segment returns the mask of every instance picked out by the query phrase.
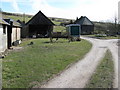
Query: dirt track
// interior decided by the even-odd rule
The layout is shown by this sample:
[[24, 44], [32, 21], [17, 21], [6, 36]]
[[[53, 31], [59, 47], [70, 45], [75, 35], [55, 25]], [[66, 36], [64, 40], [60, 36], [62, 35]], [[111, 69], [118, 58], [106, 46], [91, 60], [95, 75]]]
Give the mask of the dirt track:
[[114, 88], [117, 88], [118, 86], [118, 46], [116, 44], [117, 40], [104, 40], [94, 39], [90, 38], [82, 37], [82, 39], [85, 39], [89, 41], [93, 44], [93, 46], [89, 53], [81, 60], [76, 63], [56, 77], [51, 80], [47, 83], [44, 85], [40, 87], [45, 88], [84, 88], [91, 76], [94, 72], [101, 59], [103, 58], [107, 49], [111, 49], [110, 50], [112, 53], [115, 65], [115, 73]]

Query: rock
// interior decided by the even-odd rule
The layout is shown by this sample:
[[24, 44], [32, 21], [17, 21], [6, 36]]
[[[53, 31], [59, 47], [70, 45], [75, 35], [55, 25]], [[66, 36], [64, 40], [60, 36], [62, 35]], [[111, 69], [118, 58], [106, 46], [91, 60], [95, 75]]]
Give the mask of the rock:
[[4, 55], [0, 55], [0, 58], [4, 58], [5, 56]]
[[33, 45], [34, 43], [35, 42], [31, 42], [27, 45]]

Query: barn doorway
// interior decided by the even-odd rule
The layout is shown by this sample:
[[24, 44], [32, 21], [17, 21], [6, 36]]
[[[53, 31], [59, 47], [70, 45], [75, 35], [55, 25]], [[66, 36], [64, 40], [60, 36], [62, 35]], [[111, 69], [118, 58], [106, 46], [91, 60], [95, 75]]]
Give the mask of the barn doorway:
[[7, 33], [7, 39], [8, 45], [7, 46], [9, 50], [12, 45], [12, 27], [10, 26], [8, 26]]
[[45, 37], [48, 37], [48, 30], [51, 28], [47, 25], [29, 25], [29, 37], [31, 37], [32, 38], [34, 34], [37, 38]]

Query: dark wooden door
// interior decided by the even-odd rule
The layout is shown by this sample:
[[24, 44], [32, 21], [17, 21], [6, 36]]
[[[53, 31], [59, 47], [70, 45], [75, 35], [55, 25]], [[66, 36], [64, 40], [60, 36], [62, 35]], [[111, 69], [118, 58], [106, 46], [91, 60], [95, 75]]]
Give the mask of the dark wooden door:
[[9, 50], [12, 45], [12, 27], [10, 26], [8, 26], [7, 33], [7, 40], [8, 44], [8, 48]]

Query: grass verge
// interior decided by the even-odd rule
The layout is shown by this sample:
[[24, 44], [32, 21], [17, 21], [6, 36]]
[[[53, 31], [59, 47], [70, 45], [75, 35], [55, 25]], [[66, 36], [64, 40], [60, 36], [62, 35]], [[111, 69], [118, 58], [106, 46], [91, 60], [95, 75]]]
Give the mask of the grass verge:
[[112, 60], [112, 56], [110, 51], [107, 51], [106, 55], [105, 56], [98, 67], [97, 68], [93, 76], [91, 77], [90, 81], [86, 86], [86, 88], [113, 88], [113, 83], [114, 69], [114, 65]]
[[105, 36], [93, 35], [82, 35], [84, 36], [92, 38], [103, 39], [120, 39], [120, 37], [118, 36]]
[[[92, 46], [88, 41], [83, 40], [79, 42], [74, 42], [68, 43], [68, 40], [64, 39], [59, 39], [57, 42], [53, 43], [49, 43], [49, 39], [29, 39], [31, 40], [26, 40], [19, 46], [22, 46], [24, 49], [17, 51], [13, 51], [9, 54], [3, 60], [3, 69], [2, 76], [3, 74], [2, 80], [3, 78], [3, 88], [29, 88], [35, 86], [39, 83], [41, 83], [48, 80], [48, 79], [52, 77], [58, 73], [63, 70], [70, 64], [79, 60], [89, 51]], [[32, 45], [28, 45], [31, 41], [35, 44]]]

